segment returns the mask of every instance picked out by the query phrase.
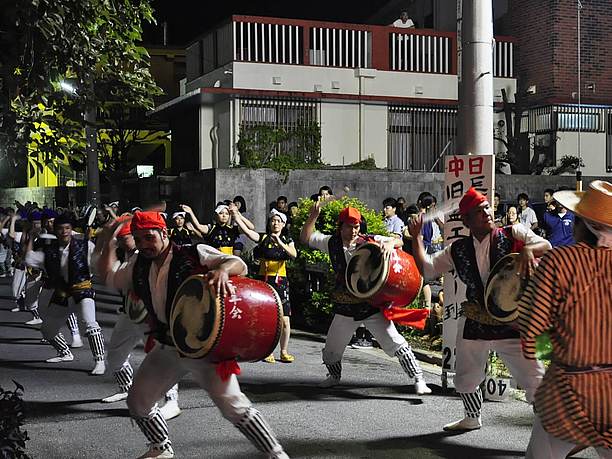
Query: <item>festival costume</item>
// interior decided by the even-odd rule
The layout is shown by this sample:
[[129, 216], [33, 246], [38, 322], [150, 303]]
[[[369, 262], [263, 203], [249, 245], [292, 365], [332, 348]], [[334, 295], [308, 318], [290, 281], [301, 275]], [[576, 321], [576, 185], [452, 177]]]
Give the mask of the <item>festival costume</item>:
[[[148, 353], [137, 372], [127, 400], [130, 413], [150, 443], [150, 450], [142, 457], [174, 457], [167, 425], [155, 402], [185, 375], [191, 373], [200, 386], [206, 390], [225, 418], [229, 420], [260, 450], [272, 457], [282, 458], [287, 457], [275, 436], [259, 412], [253, 408], [247, 397], [241, 391], [236, 377], [233, 373], [223, 380], [217, 373], [216, 365], [202, 360], [179, 357], [168, 334], [169, 313], [174, 294], [183, 281], [192, 274], [206, 272], [217, 267], [224, 261], [237, 258], [223, 254], [213, 248], [202, 244], [194, 246], [171, 246], [163, 264], [158, 267], [155, 263], [139, 255], [107, 277], [107, 284], [121, 290], [131, 290], [147, 309], [151, 322], [156, 343], [152, 351]], [[146, 215], [132, 220], [132, 231], [147, 228]], [[151, 212], [141, 212], [136, 214], [154, 214]]]
[[406, 341], [399, 333], [392, 322], [385, 318], [380, 309], [358, 300], [349, 293], [346, 285], [345, 274], [348, 261], [356, 249], [362, 244], [368, 241], [368, 236], [360, 235], [349, 247], [345, 247], [339, 234], [331, 236], [315, 231], [310, 237], [309, 246], [329, 254], [332, 267], [336, 275], [335, 289], [331, 297], [334, 302], [334, 316], [328, 331], [324, 348], [322, 352], [324, 362], [328, 371], [328, 379], [321, 384], [325, 387], [330, 387], [340, 382], [342, 371], [342, 357], [356, 329], [363, 323], [376, 339], [387, 355], [397, 357], [402, 368], [409, 377], [414, 377], [418, 394], [424, 394], [432, 392], [424, 382], [422, 371], [410, 347]]
[[[281, 300], [283, 307], [283, 316], [291, 316], [291, 309], [289, 295], [289, 284], [287, 276], [286, 261], [292, 259], [287, 252], [275, 242], [269, 234], [265, 234], [261, 236], [260, 241], [254, 250], [254, 257], [259, 259], [260, 265], [259, 271], [255, 278], [265, 281], [275, 289]], [[287, 245], [293, 243], [292, 239], [282, 234], [280, 237], [283, 243]]]
[[188, 229], [184, 227], [180, 228], [171, 228], [168, 233], [171, 241], [177, 245], [187, 245], [193, 243], [192, 238], [192, 232]]
[[59, 331], [62, 324], [71, 314], [79, 311], [81, 318], [86, 323], [86, 334], [94, 360], [96, 364], [92, 373], [97, 375], [104, 374], [104, 340], [102, 330], [95, 318], [95, 295], [91, 281], [90, 258], [95, 246], [89, 241], [71, 237], [69, 244], [62, 248], [57, 240], [50, 240], [49, 244], [45, 244], [40, 250], [28, 252], [26, 256], [26, 265], [45, 270], [47, 277], [47, 285], [53, 289], [50, 302], [41, 331], [44, 337], [56, 349], [58, 356], [48, 361], [72, 361], [72, 355], [63, 336]]
[[487, 319], [488, 316], [484, 308], [484, 289], [490, 270], [499, 259], [512, 252], [519, 251], [523, 244], [537, 243], [544, 240], [520, 224], [504, 228], [496, 228], [481, 242], [471, 236], [457, 240], [443, 250], [426, 259], [424, 263], [424, 276], [431, 279], [441, 274], [455, 269], [459, 277], [466, 285], [466, 301], [462, 303], [463, 315], [458, 322], [456, 345], [456, 361], [455, 388], [464, 403], [465, 419], [445, 426], [446, 430], [467, 430], [480, 428], [483, 395], [479, 385], [485, 378], [485, 367], [491, 350], [496, 352], [508, 367], [520, 386], [526, 390], [527, 401], [531, 401], [545, 370], [539, 361], [529, 361], [522, 356], [518, 332], [508, 326], [498, 323], [494, 325]]
[[205, 238], [207, 244], [217, 249], [223, 253], [229, 255], [233, 255], [234, 251], [242, 251], [244, 248], [243, 244], [239, 241], [240, 231], [236, 226], [222, 225], [215, 222], [210, 228], [208, 233]]

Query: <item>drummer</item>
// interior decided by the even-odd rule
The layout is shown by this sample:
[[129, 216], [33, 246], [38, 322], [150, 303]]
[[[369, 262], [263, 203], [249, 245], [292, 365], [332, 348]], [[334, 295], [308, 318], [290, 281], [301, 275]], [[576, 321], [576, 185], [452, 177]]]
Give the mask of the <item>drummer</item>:
[[[258, 243], [254, 250], [255, 257], [259, 259], [260, 265], [259, 273], [255, 278], [262, 280], [272, 286], [280, 297], [283, 307], [283, 325], [280, 338], [280, 361], [286, 363], [292, 363], [295, 357], [288, 352], [288, 346], [290, 335], [290, 322], [291, 308], [289, 298], [289, 284], [287, 276], [286, 261], [297, 257], [297, 251], [291, 238], [286, 234], [285, 227], [287, 223], [287, 215], [275, 209], [271, 210], [269, 218], [267, 231], [263, 236], [251, 229], [246, 225], [234, 204], [230, 204], [230, 209], [232, 216], [240, 229], [244, 233], [252, 240]], [[269, 363], [275, 363], [275, 357], [271, 354], [263, 360]]]
[[519, 322], [526, 358], [535, 359], [535, 338], [548, 330], [552, 343], [552, 361], [536, 394], [534, 403], [536, 416], [526, 456], [531, 459], [548, 458], [564, 458], [578, 445], [583, 447], [594, 446], [602, 458], [612, 458], [612, 202], [612, 183], [603, 181], [594, 181], [585, 192], [561, 191], [554, 194], [554, 199], [576, 214], [574, 230], [576, 244], [555, 249], [544, 256], [535, 275], [531, 278], [519, 305]]
[[431, 279], [454, 269], [467, 288], [466, 298], [462, 303], [463, 316], [459, 319], [456, 342], [456, 364], [455, 387], [463, 402], [465, 414], [464, 419], [444, 425], [444, 430], [464, 431], [478, 429], [482, 427], [481, 412], [483, 396], [479, 386], [485, 377], [485, 368], [490, 350], [496, 351], [511, 371], [520, 386], [527, 391], [527, 400], [532, 402], [534, 393], [542, 378], [544, 371], [543, 365], [539, 361], [528, 360], [522, 356], [519, 332], [506, 325], [493, 321], [484, 309], [484, 290], [491, 268], [498, 260], [521, 247], [519, 259], [519, 274], [525, 276], [532, 270], [535, 258], [540, 256], [550, 249], [550, 244], [522, 225], [500, 228], [496, 227], [492, 210], [486, 196], [471, 187], [460, 200], [459, 211], [464, 225], [470, 230], [471, 236], [455, 240], [451, 245], [432, 255], [426, 254], [421, 231], [423, 224], [422, 214], [409, 222], [409, 232], [412, 237], [413, 253], [416, 263], [424, 277]]
[[344, 208], [340, 213], [338, 219], [338, 231], [333, 235], [326, 235], [314, 229], [321, 210], [322, 201], [313, 203], [310, 214], [301, 231], [300, 238], [302, 243], [329, 254], [332, 266], [336, 274], [336, 285], [334, 295], [334, 316], [328, 332], [323, 353], [323, 361], [328, 371], [328, 378], [321, 383], [321, 387], [333, 387], [340, 383], [342, 372], [342, 359], [345, 349], [357, 327], [362, 323], [370, 330], [388, 356], [396, 356], [407, 375], [415, 378], [416, 393], [420, 395], [431, 393], [431, 389], [426, 385], [422, 371], [410, 347], [391, 321], [385, 318], [380, 310], [351, 296], [346, 286], [345, 273], [348, 261], [358, 247], [367, 242], [373, 240], [379, 244], [385, 254], [402, 245], [402, 239], [379, 236], [368, 236], [360, 234], [361, 214], [358, 209], [350, 207]]
[[251, 402], [241, 391], [235, 373], [222, 378], [218, 373], [216, 365], [200, 360], [180, 357], [168, 333], [170, 306], [175, 293], [183, 281], [192, 274], [206, 273], [210, 283], [222, 296], [231, 288], [230, 276], [247, 274], [246, 265], [239, 258], [225, 254], [205, 244], [178, 246], [170, 243], [165, 221], [159, 212], [135, 212], [130, 227], [139, 253], [114, 272], [113, 267], [117, 259], [114, 250], [105, 250], [100, 259], [101, 271], [107, 273], [106, 282], [109, 286], [125, 291], [130, 290], [144, 303], [153, 326], [156, 343], [152, 351], [147, 354], [135, 376], [127, 400], [129, 411], [149, 442], [149, 450], [141, 458], [173, 458], [174, 454], [168, 432], [168, 427], [155, 402], [182, 377], [189, 372], [206, 391], [225, 417], [231, 421], [254, 446], [272, 458], [284, 458], [288, 457], [261, 414], [251, 406]]

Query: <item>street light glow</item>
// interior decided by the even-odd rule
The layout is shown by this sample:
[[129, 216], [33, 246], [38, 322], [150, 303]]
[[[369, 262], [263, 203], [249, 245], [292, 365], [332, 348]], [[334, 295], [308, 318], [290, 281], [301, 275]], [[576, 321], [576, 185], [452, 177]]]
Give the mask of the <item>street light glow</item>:
[[76, 88], [72, 85], [66, 81], [62, 80], [60, 83], [60, 88], [61, 86], [62, 90], [72, 95], [75, 95], [76, 93]]

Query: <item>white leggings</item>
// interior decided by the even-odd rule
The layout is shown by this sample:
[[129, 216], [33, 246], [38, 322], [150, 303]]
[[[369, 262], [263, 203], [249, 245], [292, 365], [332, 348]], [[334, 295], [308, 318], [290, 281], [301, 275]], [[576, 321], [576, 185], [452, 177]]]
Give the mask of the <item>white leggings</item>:
[[76, 315], [86, 324], [87, 330], [94, 330], [100, 328], [96, 320], [95, 309], [95, 303], [94, 299], [86, 298], [75, 304], [74, 299], [68, 298], [68, 307], [58, 305], [51, 302], [44, 315], [44, 320], [41, 331], [45, 339], [50, 340], [55, 337], [71, 313], [80, 312]]

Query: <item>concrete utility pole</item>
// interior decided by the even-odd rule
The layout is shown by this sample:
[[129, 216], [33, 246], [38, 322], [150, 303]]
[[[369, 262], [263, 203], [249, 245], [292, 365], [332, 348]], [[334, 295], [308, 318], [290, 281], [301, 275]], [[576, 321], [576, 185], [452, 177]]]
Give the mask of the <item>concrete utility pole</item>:
[[460, 132], [458, 136], [458, 154], [493, 154], [493, 43], [493, 23], [492, 4], [491, 0], [459, 0], [462, 4], [460, 21], [461, 51], [461, 63], [459, 83], [459, 107], [457, 127]]

